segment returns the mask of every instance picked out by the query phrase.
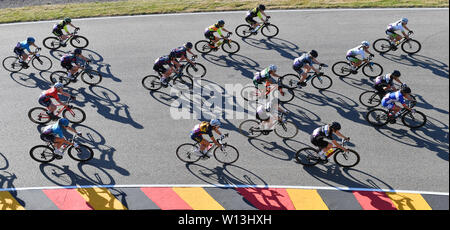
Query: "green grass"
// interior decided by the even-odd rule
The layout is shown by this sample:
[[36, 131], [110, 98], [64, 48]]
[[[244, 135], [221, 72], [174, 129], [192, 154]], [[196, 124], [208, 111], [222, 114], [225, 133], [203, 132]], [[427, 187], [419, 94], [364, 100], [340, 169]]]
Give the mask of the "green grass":
[[81, 18], [87, 17], [110, 16], [129, 15], [150, 14], [173, 13], [187, 12], [245, 10], [250, 9], [261, 3], [265, 4], [269, 9], [291, 9], [314, 8], [369, 8], [378, 7], [382, 8], [391, 7], [449, 7], [449, 0], [258, 0], [164, 0], [127, 0], [129, 1], [84, 3], [76, 4], [34, 6], [17, 8], [0, 9], [0, 23], [47, 20], [60, 19], [64, 17]]

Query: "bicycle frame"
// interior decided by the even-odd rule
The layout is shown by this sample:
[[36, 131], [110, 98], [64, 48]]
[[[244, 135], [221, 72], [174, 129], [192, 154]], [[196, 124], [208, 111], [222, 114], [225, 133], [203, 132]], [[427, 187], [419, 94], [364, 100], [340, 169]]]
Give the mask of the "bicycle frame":
[[[72, 110], [71, 111], [71, 106], [68, 104], [71, 102], [71, 98], [69, 96], [69, 98], [66, 102], [67, 106], [64, 106], [56, 110], [56, 112], [55, 116], [59, 116], [64, 110], [68, 110], [73, 116], [74, 114]], [[43, 118], [50, 118], [50, 116], [46, 113], [42, 113], [39, 115]], [[63, 104], [58, 104], [56, 105], [57, 107], [62, 105]]]
[[[333, 151], [330, 154], [326, 155], [327, 159], [328, 159], [337, 152], [340, 151], [341, 151], [341, 149], [335, 146], [332, 147]], [[344, 139], [342, 139], [340, 145], [343, 147], [345, 147], [346, 144], [344, 143], [348, 142]], [[317, 152], [320, 152], [320, 148], [319, 151]]]
[[[223, 135], [224, 136], [215, 140], [224, 147], [225, 147], [227, 143], [222, 141], [230, 135], [227, 133]], [[206, 153], [208, 153], [214, 148], [212, 147], [210, 148], [206, 151], [207, 152], [202, 155], [204, 156], [208, 154]], [[201, 144], [197, 143], [194, 145], [199, 149], [200, 149], [200, 145]], [[214, 143], [210, 141], [209, 143], [211, 144], [215, 144]]]

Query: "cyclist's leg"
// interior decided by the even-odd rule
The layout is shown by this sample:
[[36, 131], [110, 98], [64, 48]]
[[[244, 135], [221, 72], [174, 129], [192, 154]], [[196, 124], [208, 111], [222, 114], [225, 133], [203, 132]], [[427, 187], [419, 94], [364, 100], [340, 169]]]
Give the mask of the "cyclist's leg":
[[326, 159], [326, 157], [325, 153], [334, 146], [330, 143], [322, 139], [319, 139], [311, 138], [311, 143], [319, 148], [319, 152], [318, 153], [321, 159], [324, 160]]

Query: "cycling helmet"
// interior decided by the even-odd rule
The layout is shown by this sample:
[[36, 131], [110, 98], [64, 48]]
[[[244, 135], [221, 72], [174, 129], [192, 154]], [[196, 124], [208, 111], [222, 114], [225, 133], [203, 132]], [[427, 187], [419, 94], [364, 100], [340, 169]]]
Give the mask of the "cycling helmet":
[[312, 57], [317, 58], [318, 56], [318, 52], [315, 50], [311, 50], [309, 53]]
[[56, 82], [58, 83], [55, 83], [53, 87], [57, 89], [60, 89], [64, 87], [64, 85], [60, 82]]
[[367, 41], [365, 41], [361, 42], [362, 45], [366, 47], [369, 47], [370, 45], [371, 44]]
[[332, 122], [332, 125], [331, 123], [330, 128], [332, 128], [334, 130], [340, 130], [341, 128], [341, 127], [340, 123], [336, 122]]
[[35, 42], [35, 38], [33, 37], [28, 37], [27, 39], [27, 43], [34, 43]]
[[408, 19], [404, 17], [402, 18], [401, 19], [402, 23], [407, 24], [408, 23]]
[[221, 123], [219, 119], [213, 119], [210, 121], [210, 125], [215, 126], [221, 126]]
[[64, 126], [68, 126], [69, 124], [69, 120], [65, 118], [60, 118], [58, 121], [59, 125]]
[[224, 26], [225, 23], [224, 20], [219, 20], [217, 24], [220, 26]]
[[177, 57], [176, 56], [175, 52], [170, 52], [169, 56], [168, 54], [169, 59], [173, 59]]
[[265, 11], [264, 10], [266, 9], [265, 5], [261, 4], [258, 6], [259, 10]]
[[64, 17], [64, 22], [69, 23], [71, 23], [71, 18], [67, 17], [65, 19]]
[[406, 85], [402, 85], [401, 90], [400, 90], [402, 94], [407, 93], [405, 94], [410, 94], [411, 93], [411, 89], [407, 86]]
[[401, 75], [400, 71], [396, 70], [395, 70], [390, 74], [395, 77], [400, 77]]
[[74, 51], [74, 54], [79, 55], [83, 52], [82, 51], [80, 48], [76, 48]]
[[193, 46], [194, 45], [190, 42], [187, 42], [185, 45], [185, 46], [187, 49], [191, 49]]
[[269, 68], [270, 71], [277, 71], [277, 66], [275, 65], [270, 65]]

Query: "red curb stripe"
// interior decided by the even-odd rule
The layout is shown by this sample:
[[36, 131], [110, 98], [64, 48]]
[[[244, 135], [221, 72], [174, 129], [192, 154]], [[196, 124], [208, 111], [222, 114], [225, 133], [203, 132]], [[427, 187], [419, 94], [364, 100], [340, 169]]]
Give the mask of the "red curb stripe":
[[188, 205], [184, 200], [180, 198], [176, 192], [174, 192], [172, 188], [150, 188], [146, 187], [148, 188], [141, 188], [142, 192], [154, 202], [157, 206], [163, 210], [172, 210], [176, 209], [181, 210], [192, 210], [193, 208]]
[[59, 209], [64, 210], [94, 210], [79, 193], [76, 189], [50, 189], [48, 190], [42, 190], [48, 197]]
[[354, 191], [353, 194], [364, 210], [397, 210], [397, 209], [388, 196], [383, 192], [376, 192], [358, 191]]
[[259, 210], [295, 210], [295, 208], [286, 190], [287, 189], [269, 188], [236, 188], [237, 191], [248, 201]]

